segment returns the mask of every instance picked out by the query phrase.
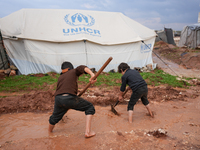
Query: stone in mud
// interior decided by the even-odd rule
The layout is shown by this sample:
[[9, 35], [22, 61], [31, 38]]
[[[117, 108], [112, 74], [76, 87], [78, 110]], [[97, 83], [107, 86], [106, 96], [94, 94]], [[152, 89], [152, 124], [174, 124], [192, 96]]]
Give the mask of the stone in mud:
[[157, 129], [159, 130], [150, 131], [146, 134], [152, 135], [157, 138], [164, 137], [168, 136], [167, 135], [167, 131], [166, 131], [163, 129]]

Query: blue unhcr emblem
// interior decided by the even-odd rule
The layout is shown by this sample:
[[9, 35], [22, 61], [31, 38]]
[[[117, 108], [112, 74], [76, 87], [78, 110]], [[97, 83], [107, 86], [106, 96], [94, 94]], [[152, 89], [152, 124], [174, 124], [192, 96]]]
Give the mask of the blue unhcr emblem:
[[148, 44], [148, 45], [141, 44], [141, 48], [140, 52], [143, 53], [147, 53], [151, 51], [152, 44]]
[[77, 13], [71, 16], [70, 14], [69, 14], [64, 17], [65, 22], [70, 25], [73, 26], [78, 26], [82, 25], [86, 26], [90, 26], [94, 25], [95, 21], [95, 20], [92, 16], [88, 15], [87, 16], [80, 13]]

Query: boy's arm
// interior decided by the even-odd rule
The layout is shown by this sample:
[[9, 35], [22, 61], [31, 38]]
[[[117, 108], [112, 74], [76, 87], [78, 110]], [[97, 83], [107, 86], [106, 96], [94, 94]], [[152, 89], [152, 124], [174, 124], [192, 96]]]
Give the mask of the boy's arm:
[[84, 71], [89, 74], [90, 74], [91, 78], [89, 80], [91, 83], [92, 84], [96, 82], [97, 80], [98, 79], [93, 80], [93, 77], [96, 75], [87, 67], [85, 67]]
[[121, 85], [119, 94], [118, 98], [120, 102], [121, 101], [122, 103], [123, 99], [123, 94], [126, 88], [126, 82], [124, 76], [122, 76], [121, 79], [122, 84]]

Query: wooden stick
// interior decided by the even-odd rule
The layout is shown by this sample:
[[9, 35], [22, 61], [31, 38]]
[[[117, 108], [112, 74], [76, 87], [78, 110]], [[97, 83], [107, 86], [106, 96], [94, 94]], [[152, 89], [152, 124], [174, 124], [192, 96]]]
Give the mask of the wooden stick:
[[[93, 78], [95, 80], [99, 75], [105, 68], [110, 62], [110, 61], [114, 58], [110, 57], [109, 58], [100, 69], [95, 75]], [[91, 82], [89, 82], [85, 88], [77, 95], [80, 96], [88, 89], [88, 88], [91, 84]]]

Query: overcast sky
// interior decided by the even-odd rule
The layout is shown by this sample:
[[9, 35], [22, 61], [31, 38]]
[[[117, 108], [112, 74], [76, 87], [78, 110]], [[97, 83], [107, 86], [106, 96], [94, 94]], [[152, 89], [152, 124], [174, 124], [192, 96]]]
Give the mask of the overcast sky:
[[196, 23], [198, 22], [198, 15], [200, 11], [200, 0], [0, 0], [0, 7], [1, 5], [0, 14], [0, 19], [10, 14], [23, 8], [47, 9], [75, 9], [88, 10], [103, 11], [116, 12], [120, 12], [134, 20], [138, 22], [151, 29], [159, 30], [164, 28], [164, 27], [168, 28], [172, 28], [174, 30], [182, 30], [184, 26]]

